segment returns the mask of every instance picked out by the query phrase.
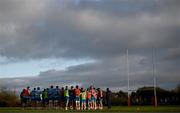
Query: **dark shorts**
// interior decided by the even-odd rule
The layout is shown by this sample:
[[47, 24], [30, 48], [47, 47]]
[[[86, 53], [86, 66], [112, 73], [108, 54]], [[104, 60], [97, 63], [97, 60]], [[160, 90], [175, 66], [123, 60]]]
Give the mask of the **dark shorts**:
[[97, 98], [97, 102], [98, 104], [102, 103], [103, 99], [104, 98], [99, 97], [101, 98]]
[[90, 98], [88, 99], [87, 100], [88, 103], [92, 102], [92, 99]]
[[91, 100], [94, 102], [96, 102], [97, 99], [93, 96], [92, 95]]
[[54, 100], [54, 97], [53, 96], [49, 96], [49, 100]]
[[59, 96], [55, 96], [54, 99], [55, 100], [60, 100], [60, 97]]
[[75, 101], [80, 101], [80, 97], [78, 96], [76, 96]]
[[69, 99], [71, 100], [75, 100], [75, 97], [74, 96], [70, 96]]
[[42, 102], [47, 103], [49, 101], [48, 98], [46, 98], [42, 100], [44, 101]]
[[65, 104], [66, 103], [70, 102], [69, 101], [69, 97], [64, 97]]
[[36, 98], [35, 97], [31, 97], [31, 101], [34, 102], [36, 101]]
[[36, 98], [35, 101], [39, 101], [38, 102], [42, 101], [41, 98]]
[[22, 104], [23, 103], [27, 103], [30, 99], [31, 98], [27, 96], [23, 96], [21, 99]]
[[75, 100], [74, 96], [70, 96], [69, 99], [70, 103], [74, 102]]
[[64, 96], [60, 96], [60, 101], [64, 101], [65, 99], [65, 97]]

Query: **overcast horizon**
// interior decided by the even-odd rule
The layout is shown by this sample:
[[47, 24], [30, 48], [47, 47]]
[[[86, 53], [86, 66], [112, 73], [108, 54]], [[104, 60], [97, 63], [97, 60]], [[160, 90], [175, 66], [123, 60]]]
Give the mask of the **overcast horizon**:
[[157, 77], [157, 86], [167, 89], [174, 89], [180, 82], [180, 8], [180, 0], [37, 0], [1, 0], [0, 3], [0, 87], [5, 86], [11, 89], [17, 88], [19, 90], [27, 86], [36, 87], [34, 86], [48, 87], [53, 84], [61, 86], [66, 85], [79, 85], [85, 87], [92, 85], [103, 88], [109, 87], [114, 90], [120, 90], [127, 91], [126, 47], [129, 49], [130, 81], [130, 89], [134, 90], [140, 87], [147, 86], [153, 86], [152, 61], [152, 48], [155, 48], [155, 73]]

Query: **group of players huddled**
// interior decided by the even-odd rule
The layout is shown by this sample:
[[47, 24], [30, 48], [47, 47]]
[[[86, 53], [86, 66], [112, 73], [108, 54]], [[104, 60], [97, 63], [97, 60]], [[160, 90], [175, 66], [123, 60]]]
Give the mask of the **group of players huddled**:
[[66, 110], [70, 109], [71, 110], [90, 110], [103, 109], [103, 93], [101, 89], [99, 88], [96, 89], [95, 87], [91, 86], [90, 87], [86, 89], [85, 88], [81, 88], [77, 85], [74, 89], [73, 85], [69, 90], [68, 86], [60, 88], [58, 86], [54, 87], [53, 85], [48, 88], [41, 90], [40, 87], [34, 88], [31, 92], [29, 86], [22, 91], [20, 95], [22, 107], [30, 107], [33, 109], [39, 109], [43, 108], [47, 109], [49, 108], [53, 108], [57, 109], [62, 108]]

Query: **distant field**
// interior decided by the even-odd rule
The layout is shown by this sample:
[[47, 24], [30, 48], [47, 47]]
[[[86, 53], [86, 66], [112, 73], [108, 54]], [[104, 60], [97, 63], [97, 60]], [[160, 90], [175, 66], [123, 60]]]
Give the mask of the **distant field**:
[[98, 112], [96, 113], [105, 112], [180, 112], [180, 106], [160, 106], [156, 108], [151, 106], [135, 106], [131, 107], [121, 106], [115, 106], [117, 107], [113, 107], [111, 108], [113, 109], [109, 110], [106, 108], [102, 109], [104, 110], [88, 111], [90, 110], [85, 111], [67, 110], [69, 111], [61, 110], [52, 110], [54, 109], [48, 110], [31, 110], [29, 109], [23, 110], [20, 108], [0, 108], [0, 112], [5, 113], [26, 113], [30, 112], [37, 113], [46, 113], [61, 112], [72, 112], [76, 113], [81, 112]]

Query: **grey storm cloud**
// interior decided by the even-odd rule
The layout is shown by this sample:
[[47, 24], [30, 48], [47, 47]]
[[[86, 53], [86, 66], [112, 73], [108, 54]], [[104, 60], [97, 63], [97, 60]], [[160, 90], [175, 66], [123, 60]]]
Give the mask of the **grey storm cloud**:
[[[176, 84], [180, 82], [179, 74], [179, 65], [180, 57], [179, 53], [180, 43], [180, 0], [98, 0], [27, 0], [0, 0], [0, 56], [6, 58], [7, 63], [46, 58], [54, 58], [77, 59], [89, 58], [95, 60], [95, 62], [78, 65], [69, 67], [65, 70], [48, 70], [40, 73], [38, 76], [34, 77], [7, 78], [1, 79], [1, 83], [5, 84], [11, 87], [23, 87], [26, 85], [46, 86], [52, 84], [57, 84], [61, 85], [65, 84], [83, 84], [81, 85], [94, 84], [100, 87], [119, 87], [124, 88], [127, 84], [125, 58], [125, 47], [130, 49], [130, 64], [132, 86], [145, 85], [152, 85], [152, 66], [151, 49], [152, 47], [157, 48], [158, 52], [157, 57], [157, 66], [159, 69], [158, 75], [159, 77], [159, 85], [172, 84]], [[0, 61], [0, 64], [7, 64], [2, 61]]]
[[[5, 0], [1, 1], [0, 13], [1, 17], [0, 22], [1, 27], [0, 34], [0, 55], [10, 58], [24, 59], [53, 57], [76, 58], [90, 57], [95, 58], [118, 56], [122, 48], [149, 48], [153, 46], [161, 48], [173, 47], [177, 47], [180, 41], [179, 36], [180, 36], [179, 7], [179, 0], [151, 0], [153, 1], [146, 0], [142, 1], [136, 0], [137, 1], [121, 0], [106, 0], [98, 1], [82, 0], [74, 1], [70, 0], [50, 1], [36, 1], [32, 0], [28, 1]], [[74, 3], [78, 1], [78, 4]]]
[[[21, 89], [27, 86], [35, 87], [39, 86], [43, 88], [48, 87], [51, 85], [58, 85], [61, 87], [67, 85], [79, 85], [83, 87], [87, 87], [90, 85], [94, 85], [98, 87], [104, 88], [109, 87], [114, 90], [122, 90], [127, 91], [127, 84], [126, 61], [126, 56], [122, 56], [112, 59], [108, 59], [95, 62], [77, 65], [68, 67], [66, 70], [49, 70], [41, 72], [38, 76], [33, 77], [5, 78], [0, 79], [0, 84], [10, 88], [14, 88], [15, 87]], [[135, 90], [139, 87], [148, 86], [152, 86], [153, 84], [152, 63], [150, 56], [146, 54], [147, 55], [132, 55], [129, 57], [130, 67], [130, 86], [131, 90]], [[159, 87], [168, 88], [172, 88], [176, 86], [180, 81], [180, 79], [178, 67], [177, 66], [176, 68], [172, 62], [159, 62], [157, 63], [158, 67], [157, 82]], [[169, 66], [169, 65], [173, 65], [174, 66]], [[166, 86], [169, 85], [169, 87]]]

